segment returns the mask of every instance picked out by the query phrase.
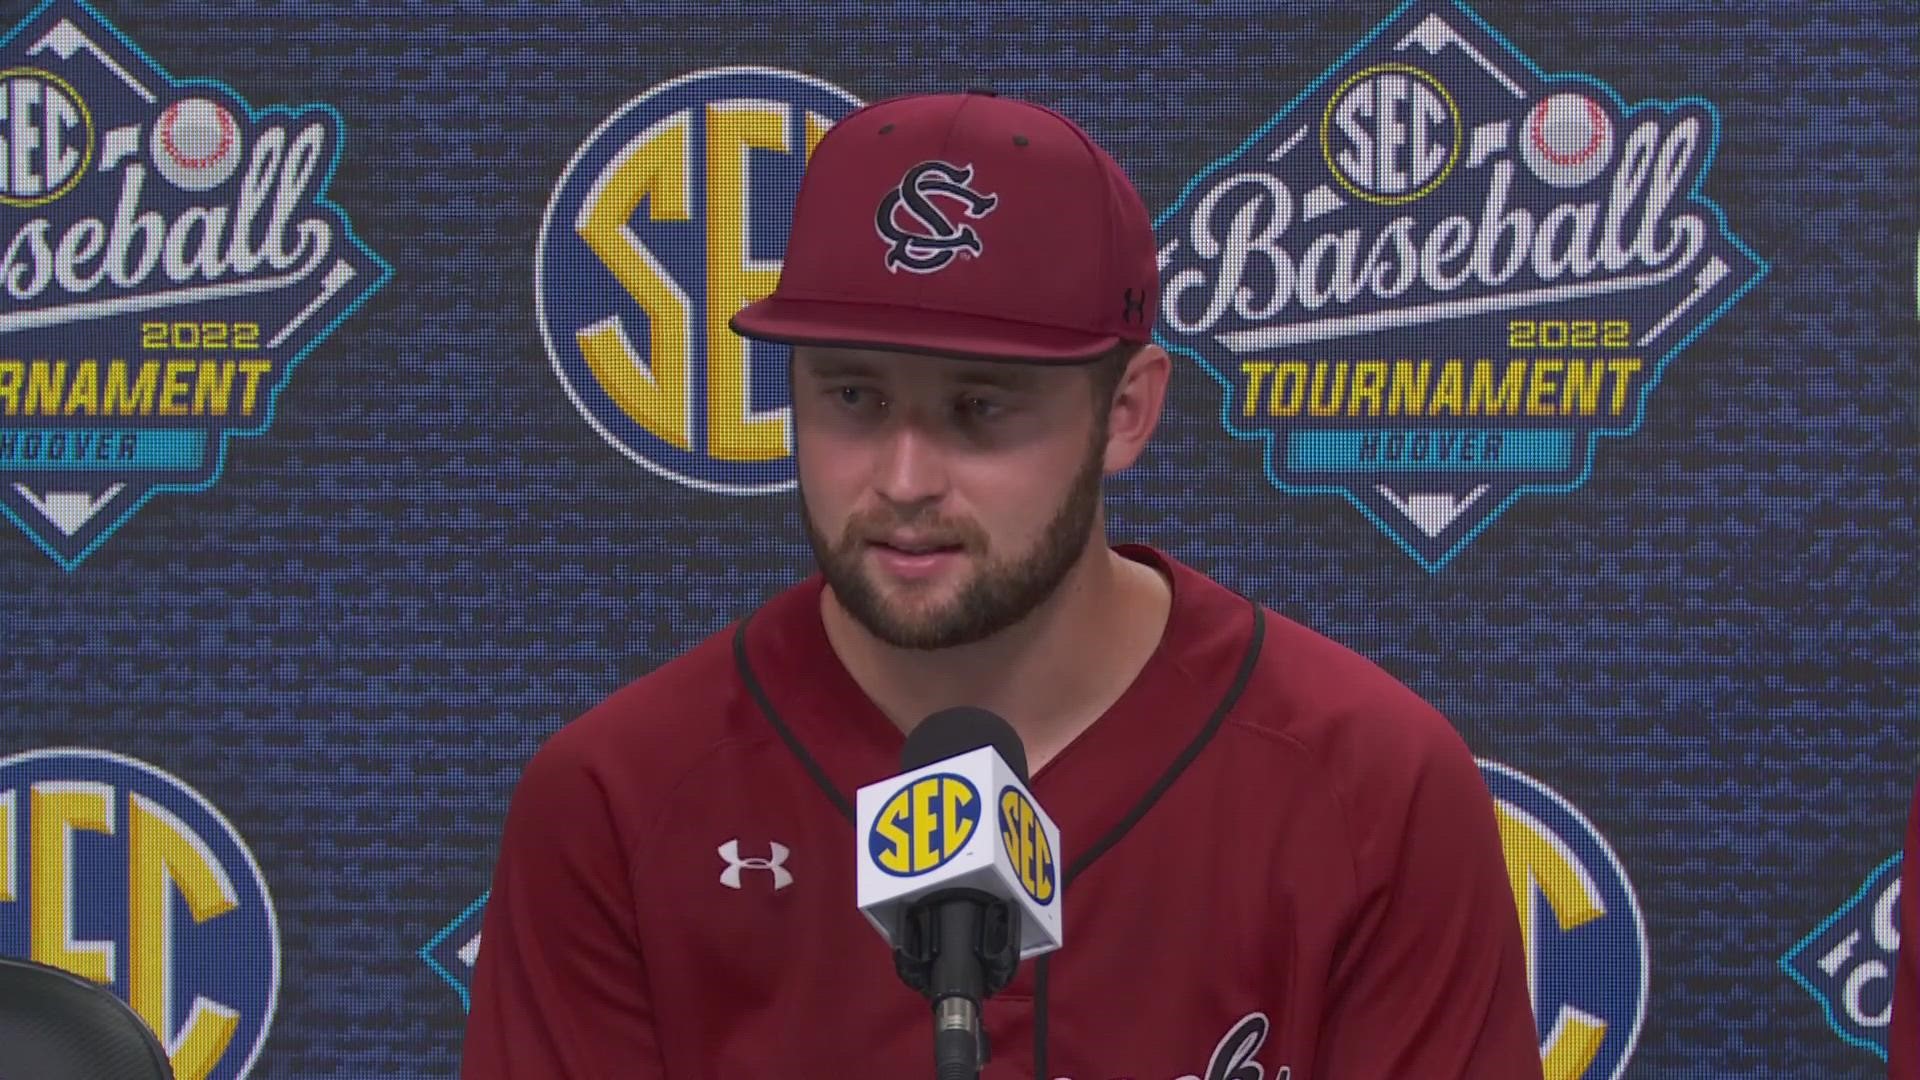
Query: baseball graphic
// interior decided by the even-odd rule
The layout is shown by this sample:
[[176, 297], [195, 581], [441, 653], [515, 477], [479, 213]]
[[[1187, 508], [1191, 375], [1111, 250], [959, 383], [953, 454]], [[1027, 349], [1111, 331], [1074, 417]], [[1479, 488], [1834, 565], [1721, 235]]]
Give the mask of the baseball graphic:
[[1613, 127], [1600, 103], [1578, 93], [1562, 92], [1547, 97], [1528, 112], [1520, 141], [1522, 159], [1536, 176], [1550, 185], [1562, 188], [1578, 187], [1597, 177], [1610, 161], [1613, 148]]
[[238, 167], [242, 156], [241, 133], [234, 116], [220, 104], [206, 98], [189, 98], [174, 103], [161, 113], [152, 130], [150, 152], [158, 173], [181, 190], [200, 192], [211, 190], [227, 180]]

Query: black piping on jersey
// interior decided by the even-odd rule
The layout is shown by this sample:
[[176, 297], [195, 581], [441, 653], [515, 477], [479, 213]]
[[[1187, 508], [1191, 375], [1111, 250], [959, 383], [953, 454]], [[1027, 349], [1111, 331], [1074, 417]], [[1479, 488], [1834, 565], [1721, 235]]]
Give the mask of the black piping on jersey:
[[750, 614], [737, 628], [733, 643], [733, 649], [737, 670], [746, 688], [776, 732], [816, 783], [850, 824], [856, 819], [853, 803], [837, 788], [779, 715], [751, 667], [746, 648], [746, 629], [752, 618]]
[[[1263, 646], [1266, 624], [1257, 602], [1247, 600], [1253, 622], [1249, 642], [1233, 680], [1199, 732], [1127, 814], [1066, 868], [1062, 878], [1061, 891], [1112, 847], [1152, 808], [1213, 738], [1248, 686]], [[749, 615], [735, 630], [733, 649], [737, 671], [762, 713], [805, 770], [851, 825], [857, 819], [852, 802], [836, 787], [779, 714], [753, 670], [747, 653], [746, 633], [753, 616]], [[1048, 998], [1050, 955], [1043, 955], [1035, 961], [1034, 1002], [1034, 1059], [1036, 1080], [1052, 1080], [1047, 1069]]]

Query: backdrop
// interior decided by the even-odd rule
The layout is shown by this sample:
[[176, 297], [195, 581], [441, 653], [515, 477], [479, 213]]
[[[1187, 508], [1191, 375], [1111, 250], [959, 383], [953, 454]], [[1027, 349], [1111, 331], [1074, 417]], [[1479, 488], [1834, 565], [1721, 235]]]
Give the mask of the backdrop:
[[903, 92], [985, 87], [1052, 105], [1078, 120], [1126, 166], [1158, 220], [1166, 294], [1158, 338], [1178, 359], [1169, 413], [1144, 462], [1110, 483], [1114, 537], [1149, 541], [1374, 659], [1445, 711], [1483, 762], [1520, 901], [1550, 1077], [1875, 1077], [1882, 1071], [1901, 826], [1915, 778], [1916, 195], [1920, 9], [1906, 2], [1336, 2], [1023, 6], [853, 3], [669, 5], [116, 3], [57, 0], [6, 13], [0, 84], [0, 951], [54, 961], [113, 986], [168, 1040], [182, 1077], [452, 1077], [497, 833], [519, 769], [557, 727], [811, 570], [795, 518], [779, 353], [732, 337], [725, 317], [775, 280], [794, 184], [818, 134], [860, 103]]

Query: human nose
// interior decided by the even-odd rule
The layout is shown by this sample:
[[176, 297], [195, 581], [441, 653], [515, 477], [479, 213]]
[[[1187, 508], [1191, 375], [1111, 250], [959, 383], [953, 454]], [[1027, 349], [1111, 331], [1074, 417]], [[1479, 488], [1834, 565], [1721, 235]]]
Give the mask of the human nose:
[[941, 449], [937, 441], [919, 425], [909, 421], [892, 425], [884, 441], [876, 468], [874, 484], [877, 493], [895, 504], [911, 504], [931, 502], [939, 498], [946, 490], [948, 478]]

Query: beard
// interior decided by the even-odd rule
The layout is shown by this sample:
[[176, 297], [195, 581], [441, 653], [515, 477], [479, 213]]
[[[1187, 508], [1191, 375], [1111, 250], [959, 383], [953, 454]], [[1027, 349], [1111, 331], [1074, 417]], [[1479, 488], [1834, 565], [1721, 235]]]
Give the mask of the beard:
[[[897, 513], [881, 507], [850, 516], [837, 541], [830, 541], [816, 523], [800, 490], [801, 515], [818, 567], [842, 608], [873, 636], [896, 648], [923, 650], [951, 648], [984, 640], [1022, 621], [1056, 592], [1086, 547], [1099, 511], [1105, 434], [1099, 431], [1092, 449], [1039, 538], [1028, 550], [1005, 558], [995, 555], [983, 530], [972, 520], [944, 518], [930, 513]], [[898, 528], [911, 528], [939, 537], [943, 544], [957, 546], [979, 566], [952, 597], [941, 603], [890, 598], [863, 567], [868, 538]]]

